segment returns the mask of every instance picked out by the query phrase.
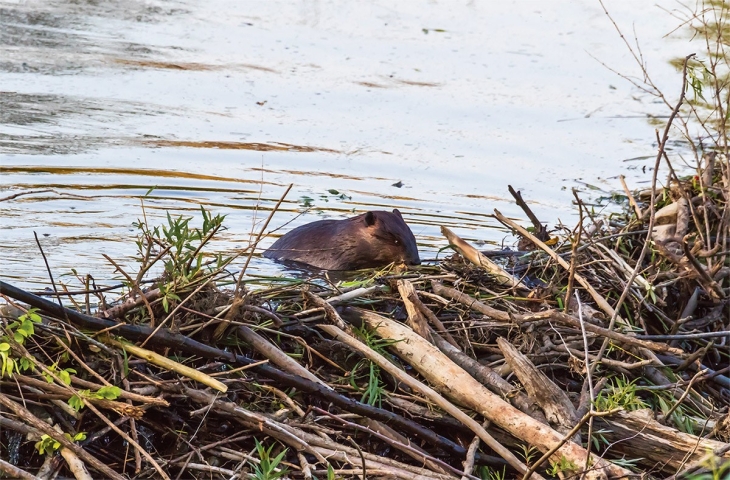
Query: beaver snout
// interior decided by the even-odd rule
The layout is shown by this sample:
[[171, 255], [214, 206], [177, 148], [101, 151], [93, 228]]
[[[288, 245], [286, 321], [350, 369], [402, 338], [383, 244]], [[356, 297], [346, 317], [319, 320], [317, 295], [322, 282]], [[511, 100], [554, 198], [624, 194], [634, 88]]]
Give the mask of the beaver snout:
[[416, 266], [421, 264], [420, 259], [417, 252], [415, 256], [410, 256], [403, 259], [402, 262], [403, 263], [409, 266]]

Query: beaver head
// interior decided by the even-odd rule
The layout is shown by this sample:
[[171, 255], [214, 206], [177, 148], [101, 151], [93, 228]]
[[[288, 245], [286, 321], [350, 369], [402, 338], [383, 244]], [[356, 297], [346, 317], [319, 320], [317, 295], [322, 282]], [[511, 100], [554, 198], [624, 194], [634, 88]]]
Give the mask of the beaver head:
[[357, 217], [350, 219], [356, 225], [353, 231], [357, 233], [358, 241], [354, 248], [358, 255], [360, 261], [354, 261], [358, 265], [353, 269], [387, 265], [391, 263], [404, 263], [408, 265], [420, 265], [420, 259], [414, 235], [404, 220], [399, 210], [395, 208], [392, 212], [382, 211], [369, 211]]
[[289, 232], [276, 241], [264, 254], [267, 258], [295, 261], [330, 270], [352, 270], [379, 267], [392, 263], [404, 263], [408, 265], [419, 265], [420, 260], [414, 235], [406, 224], [398, 210], [390, 211], [371, 211], [345, 220], [322, 220], [301, 226]]

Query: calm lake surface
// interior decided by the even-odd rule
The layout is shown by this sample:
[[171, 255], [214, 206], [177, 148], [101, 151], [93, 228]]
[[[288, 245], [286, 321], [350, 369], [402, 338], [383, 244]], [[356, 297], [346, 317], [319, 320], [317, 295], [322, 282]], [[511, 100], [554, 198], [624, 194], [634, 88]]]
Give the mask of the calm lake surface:
[[[648, 181], [655, 151], [655, 124], [647, 116], [668, 116], [667, 108], [604, 67], [601, 62], [628, 76], [642, 75], [597, 0], [435, 2], [317, 1], [6, 0], [0, 2], [0, 199], [0, 278], [31, 288], [48, 285], [46, 269], [33, 235], [37, 233], [56, 279], [74, 269], [103, 282], [117, 277], [103, 253], [135, 272], [135, 222], [145, 214], [151, 225], [164, 223], [166, 213], [199, 216], [200, 206], [227, 215], [227, 228], [216, 247], [228, 252], [245, 245], [291, 182], [294, 186], [269, 227], [282, 227], [261, 244], [265, 249], [278, 234], [318, 218], [338, 218], [369, 209], [399, 208], [416, 235], [423, 258], [432, 258], [447, 243], [438, 230], [444, 224], [474, 243], [497, 245], [515, 241], [490, 215], [494, 209], [523, 220], [506, 187], [518, 188], [544, 223], [575, 225], [571, 188], [578, 188], [587, 200], [621, 188], [617, 177], [623, 173], [632, 188]], [[675, 1], [605, 0], [605, 5], [633, 43], [636, 34], [650, 74], [673, 102], [679, 94], [681, 76], [668, 61], [693, 52], [686, 31], [673, 32], [680, 22], [666, 11], [681, 8]], [[250, 273], [273, 276], [284, 270], [267, 259], [255, 258]]]

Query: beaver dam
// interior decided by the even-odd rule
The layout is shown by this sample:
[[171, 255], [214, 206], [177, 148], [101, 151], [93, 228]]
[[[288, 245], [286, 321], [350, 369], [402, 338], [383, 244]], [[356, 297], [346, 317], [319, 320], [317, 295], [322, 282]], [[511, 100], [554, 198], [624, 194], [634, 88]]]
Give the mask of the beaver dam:
[[[138, 224], [138, 264], [133, 270], [106, 256], [121, 278], [119, 285], [99, 285], [92, 275], [62, 276], [48, 264], [49, 289], [32, 293], [0, 281], [3, 335], [0, 339], [0, 470], [2, 478], [149, 478], [180, 479], [379, 478], [420, 479], [605, 478], [730, 479], [730, 170], [723, 104], [716, 108], [722, 121], [713, 147], [692, 144], [698, 166], [694, 176], [678, 176], [666, 153], [670, 128], [684, 100], [690, 55], [685, 59], [683, 92], [660, 136], [650, 189], [632, 192], [626, 185], [622, 211], [599, 215], [576, 194], [577, 225], [548, 230], [516, 191], [511, 191], [529, 221], [508, 219], [495, 210], [495, 218], [514, 232], [517, 249], [481, 253], [446, 228], [441, 229], [453, 251], [447, 258], [402, 270], [395, 266], [343, 275], [319, 271], [296, 278], [259, 278], [246, 272], [278, 204], [248, 247], [229, 257], [214, 251], [213, 246], [225, 219], [202, 210], [202, 224], [169, 216], [166, 225]], [[657, 179], [660, 165], [667, 166], [668, 178]]]
[[[667, 187], [631, 193], [624, 213], [597, 217], [575, 196], [581, 216], [577, 226], [548, 233], [536, 218], [530, 230], [496, 212], [496, 217], [521, 237], [520, 250], [480, 253], [444, 227], [443, 232], [457, 253], [433, 266], [362, 272], [346, 281], [321, 272], [304, 278], [253, 279], [244, 272], [252, 247], [232, 259], [206, 252], [224, 219], [205, 213], [202, 227], [174, 217], [162, 228], [139, 224], [140, 267], [133, 273], [119, 267], [123, 285], [99, 287], [91, 276], [78, 276], [81, 286], [53, 281], [53, 292], [29, 293], [2, 282], [3, 308], [1, 427], [2, 472], [9, 478], [45, 478], [72, 473], [79, 478], [327, 478], [382, 477], [407, 479], [569, 477], [582, 474], [589, 478], [727, 478], [730, 462], [730, 346], [728, 239], [730, 174], [726, 155], [708, 152], [699, 175], [685, 179], [670, 177]], [[512, 192], [531, 217], [518, 192]]]

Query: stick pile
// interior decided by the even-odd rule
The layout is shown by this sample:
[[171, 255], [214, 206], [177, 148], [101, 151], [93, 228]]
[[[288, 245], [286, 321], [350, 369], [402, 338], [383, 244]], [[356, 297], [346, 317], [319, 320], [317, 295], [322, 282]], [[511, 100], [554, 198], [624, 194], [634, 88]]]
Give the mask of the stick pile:
[[[232, 282], [231, 259], [211, 259], [204, 249], [220, 227], [212, 216], [200, 231], [174, 222], [162, 230], [143, 228], [140, 238], [141, 266], [136, 276], [120, 271], [127, 281], [122, 289], [103, 292], [87, 282], [81, 293], [58, 284], [54, 302], [1, 282], [3, 331], [0, 347], [2, 370], [0, 401], [0, 471], [13, 478], [50, 478], [59, 473], [84, 478], [350, 478], [370, 476], [407, 479], [498, 478], [627, 478], [638, 473], [656, 478], [682, 478], [726, 471], [730, 462], [730, 344], [729, 181], [727, 159], [712, 154], [698, 177], [674, 180], [663, 191], [628, 193], [631, 208], [621, 214], [597, 218], [575, 197], [581, 216], [578, 226], [550, 232], [539, 224], [539, 238], [497, 211], [494, 216], [522, 237], [523, 251], [479, 252], [446, 228], [442, 231], [457, 253], [440, 263], [407, 272], [368, 272], [354, 281], [334, 283], [325, 274], [303, 279], [267, 279], [265, 288], [247, 286], [245, 270]], [[164, 265], [164, 275], [146, 281], [155, 264]]]

